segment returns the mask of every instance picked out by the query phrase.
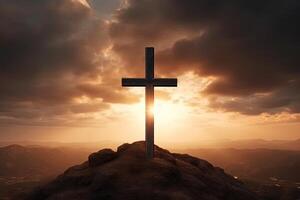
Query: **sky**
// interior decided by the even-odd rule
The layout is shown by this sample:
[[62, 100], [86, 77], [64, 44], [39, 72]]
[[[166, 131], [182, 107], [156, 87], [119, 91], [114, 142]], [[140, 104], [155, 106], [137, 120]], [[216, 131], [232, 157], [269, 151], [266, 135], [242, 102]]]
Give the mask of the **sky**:
[[38, 0], [2, 0], [0, 4], [0, 141], [15, 140], [78, 142], [106, 141], [127, 142], [144, 139], [144, 90], [140, 88], [121, 88], [121, 77], [144, 77], [144, 47], [149, 46], [155, 47], [155, 77], [178, 77], [178, 88], [158, 88], [155, 93], [155, 137], [158, 144], [183, 143], [188, 145], [207, 140], [237, 139], [300, 139], [300, 74], [299, 59], [300, 43], [299, 36], [300, 2], [296, 0], [256, 0], [250, 1], [230, 0], [226, 1], [216, 0]]

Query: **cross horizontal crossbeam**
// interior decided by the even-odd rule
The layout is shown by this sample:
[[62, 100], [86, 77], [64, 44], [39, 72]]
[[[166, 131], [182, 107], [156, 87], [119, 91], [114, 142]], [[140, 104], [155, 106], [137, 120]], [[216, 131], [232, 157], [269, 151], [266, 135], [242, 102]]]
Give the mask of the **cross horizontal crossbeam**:
[[151, 80], [148, 80], [144, 78], [122, 78], [122, 86], [125, 87], [144, 87], [148, 85], [151, 85], [157, 87], [176, 87], [177, 85], [177, 79], [175, 78], [155, 78]]

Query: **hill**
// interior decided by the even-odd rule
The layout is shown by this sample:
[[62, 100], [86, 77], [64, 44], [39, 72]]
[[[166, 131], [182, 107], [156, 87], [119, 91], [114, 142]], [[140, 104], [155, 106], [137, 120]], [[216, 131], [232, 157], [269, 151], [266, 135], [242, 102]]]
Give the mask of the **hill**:
[[142, 199], [146, 200], [173, 199], [231, 200], [254, 200], [258, 198], [251, 192], [239, 181], [224, 172], [221, 168], [215, 167], [206, 161], [184, 154], [175, 154], [155, 146], [155, 157], [152, 161], [145, 158], [144, 146], [144, 142], [136, 142], [134, 143], [121, 145], [116, 152], [110, 149], [104, 149], [90, 155], [88, 160], [80, 165], [74, 166], [70, 168], [50, 183], [38, 189], [27, 198], [32, 200], [49, 199], [53, 200], [58, 199], [72, 200], [81, 199]]

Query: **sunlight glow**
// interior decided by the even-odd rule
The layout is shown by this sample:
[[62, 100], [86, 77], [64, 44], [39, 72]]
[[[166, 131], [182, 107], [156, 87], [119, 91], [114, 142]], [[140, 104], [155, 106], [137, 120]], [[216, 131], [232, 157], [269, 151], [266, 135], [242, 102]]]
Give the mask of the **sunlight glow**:
[[166, 125], [179, 119], [180, 118], [184, 117], [184, 116], [187, 112], [187, 107], [179, 104], [174, 104], [171, 102], [160, 100], [156, 100], [153, 108], [152, 111], [155, 116], [156, 121], [161, 122], [159, 123], [164, 124]]
[[[92, 8], [90, 6], [86, 0], [75, 0], [76, 1], [87, 7], [87, 8]], [[73, 0], [74, 1], [74, 0]]]
[[149, 115], [154, 115], [155, 113], [155, 106], [153, 106], [149, 108], [148, 116]]

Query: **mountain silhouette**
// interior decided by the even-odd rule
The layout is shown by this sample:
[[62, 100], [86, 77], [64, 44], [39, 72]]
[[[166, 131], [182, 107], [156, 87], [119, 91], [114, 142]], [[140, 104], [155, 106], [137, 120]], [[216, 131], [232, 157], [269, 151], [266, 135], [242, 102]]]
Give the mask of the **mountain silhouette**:
[[85, 152], [72, 151], [72, 150], [64, 148], [59, 149], [59, 148], [33, 147], [26, 147], [19, 145], [14, 144], [4, 147], [0, 147], [0, 177], [16, 177], [49, 176], [56, 175], [63, 172], [66, 168], [77, 163], [84, 160]]
[[225, 173], [223, 169], [215, 167], [208, 162], [185, 154], [170, 153], [170, 152], [155, 145], [155, 158], [151, 160], [145, 158], [145, 142], [136, 142], [131, 144], [124, 144], [118, 147], [116, 152], [110, 149], [103, 149], [90, 155], [87, 161], [79, 165], [74, 166], [68, 169], [61, 175], [51, 182], [38, 188], [26, 198], [31, 200], [56, 199], [72, 200], [89, 199], [113, 200], [117, 199], [128, 200], [140, 199], [147, 200], [166, 200], [170, 199], [181, 200], [191, 199], [212, 200], [254, 200], [258, 198], [244, 186], [242, 182]]
[[283, 150], [273, 149], [195, 149], [193, 150], [186, 150], [191, 154], [198, 157], [208, 160], [213, 164], [221, 167], [231, 174], [240, 178], [247, 178], [259, 180], [269, 180], [270, 178], [274, 178], [282, 180], [288, 180], [294, 182], [300, 182], [300, 151]]

